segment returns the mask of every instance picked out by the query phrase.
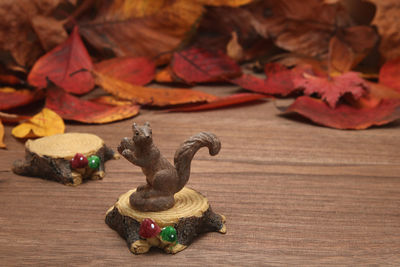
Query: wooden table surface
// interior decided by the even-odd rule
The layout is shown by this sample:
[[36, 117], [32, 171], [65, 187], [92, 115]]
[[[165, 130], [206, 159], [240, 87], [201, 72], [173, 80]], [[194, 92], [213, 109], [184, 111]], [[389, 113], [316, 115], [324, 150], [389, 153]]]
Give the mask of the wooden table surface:
[[[104, 223], [105, 213], [114, 203], [118, 196], [144, 182], [144, 177], [140, 170], [124, 159], [109, 161], [106, 165], [107, 176], [101, 181], [90, 181], [77, 187], [72, 187], [36, 178], [20, 177], [9, 171], [13, 161], [24, 157], [24, 145], [11, 137], [11, 126], [6, 126], [6, 142], [9, 149], [0, 151], [0, 266], [32, 264], [43, 266], [65, 265], [92, 266], [154, 266], [158, 265], [185, 266], [206, 266], [221, 265], [234, 266], [287, 265], [292, 266], [331, 265], [400, 265], [400, 122], [388, 126], [361, 131], [342, 131], [317, 126], [300, 119], [281, 117], [273, 102], [268, 101], [240, 107], [195, 113], [165, 113], [158, 111], [144, 111], [136, 118], [106, 125], [67, 124], [67, 132], [86, 132], [98, 134], [110, 146], [115, 148], [123, 136], [131, 136], [131, 125], [133, 121], [140, 123], [151, 121], [155, 143], [166, 157], [171, 160], [178, 145], [191, 135], [201, 131], [212, 131], [222, 140], [222, 151], [215, 157], [210, 157], [205, 149], [199, 151], [192, 163], [192, 173], [188, 185], [207, 196], [214, 210], [227, 217], [227, 234], [209, 233], [200, 237], [185, 250], [175, 255], [168, 255], [155, 248], [145, 255], [135, 255], [130, 252], [124, 240]], [[233, 90], [219, 88], [223, 95]]]

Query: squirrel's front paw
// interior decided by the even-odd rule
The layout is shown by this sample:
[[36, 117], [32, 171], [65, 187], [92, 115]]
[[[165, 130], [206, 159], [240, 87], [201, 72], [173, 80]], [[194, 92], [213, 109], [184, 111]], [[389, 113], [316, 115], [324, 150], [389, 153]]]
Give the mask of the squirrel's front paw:
[[123, 151], [127, 149], [130, 149], [132, 146], [132, 140], [127, 137], [124, 137], [121, 141], [117, 149], [120, 154], [122, 154]]

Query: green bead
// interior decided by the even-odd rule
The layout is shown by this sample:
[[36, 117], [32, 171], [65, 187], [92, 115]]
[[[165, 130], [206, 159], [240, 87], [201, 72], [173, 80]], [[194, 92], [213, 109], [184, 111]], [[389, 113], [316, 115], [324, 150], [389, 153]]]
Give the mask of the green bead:
[[88, 158], [88, 164], [91, 169], [98, 169], [100, 165], [100, 158], [98, 156], [94, 155], [93, 155]]
[[177, 234], [175, 228], [171, 226], [165, 226], [161, 231], [161, 236], [162, 240], [169, 242], [175, 242], [177, 239]]

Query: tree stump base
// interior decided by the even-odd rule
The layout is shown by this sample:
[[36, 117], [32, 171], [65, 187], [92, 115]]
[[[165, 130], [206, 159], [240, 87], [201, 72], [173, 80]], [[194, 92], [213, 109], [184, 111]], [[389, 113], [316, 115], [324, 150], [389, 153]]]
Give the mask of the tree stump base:
[[[107, 160], [119, 158], [115, 152], [106, 146], [101, 138], [93, 134], [79, 133], [67, 133], [40, 138], [36, 140], [29, 140], [25, 143], [26, 153], [25, 160], [16, 160], [13, 165], [12, 169], [15, 174], [34, 177], [39, 177], [50, 180], [56, 181], [63, 184], [75, 186], [81, 184], [83, 180], [88, 179], [96, 180], [101, 179], [105, 176], [105, 169], [104, 164]], [[70, 161], [77, 153], [82, 153], [86, 158], [95, 155], [99, 157], [99, 168], [93, 169], [88, 166], [72, 169]]]
[[[151, 247], [157, 247], [163, 249], [165, 252], [174, 254], [186, 248], [194, 239], [198, 234], [207, 232], [216, 231], [222, 233], [226, 233], [225, 216], [214, 213], [209, 205], [208, 200], [197, 191], [185, 187], [174, 195], [175, 201], [175, 205], [170, 209], [158, 212], [144, 212], [133, 209], [130, 205], [129, 200], [130, 195], [137, 190], [135, 188], [120, 196], [118, 200], [107, 212], [105, 222], [121, 236], [126, 240], [129, 248], [135, 254], [147, 253]], [[139, 235], [139, 231], [142, 221], [147, 218], [151, 218], [160, 228], [171, 226], [175, 228], [177, 237], [176, 242], [171, 243], [164, 240], [159, 235], [149, 238], [144, 238]]]

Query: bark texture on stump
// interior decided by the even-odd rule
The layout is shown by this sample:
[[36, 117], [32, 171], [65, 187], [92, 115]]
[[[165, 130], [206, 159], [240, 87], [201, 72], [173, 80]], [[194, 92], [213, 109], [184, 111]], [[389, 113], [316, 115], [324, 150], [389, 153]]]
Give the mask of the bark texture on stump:
[[[129, 203], [129, 197], [136, 190], [131, 190], [121, 196], [115, 204], [107, 212], [105, 222], [113, 229], [119, 233], [119, 235], [125, 239], [131, 251], [136, 254], [144, 253], [148, 251], [152, 246], [161, 248], [168, 253], [176, 253], [186, 248], [194, 240], [196, 236], [202, 233], [214, 231], [222, 233], [226, 233], [225, 216], [214, 213], [209, 205], [208, 200], [197, 191], [185, 187], [175, 195], [175, 204], [171, 209], [158, 212], [144, 212], [133, 209]], [[170, 243], [163, 240], [159, 236], [145, 239], [139, 236], [140, 223], [146, 218], [150, 218], [156, 222], [159, 227], [174, 226], [178, 238], [176, 243]]]
[[[69, 133], [44, 137], [33, 141], [29, 140], [25, 143], [26, 153], [24, 160], [16, 160], [13, 165], [12, 169], [14, 173], [26, 176], [38, 177], [59, 182], [63, 184], [72, 185], [77, 185], [86, 179], [102, 179], [105, 175], [105, 170], [104, 163], [108, 160], [118, 157], [113, 150], [107, 147], [104, 143], [102, 139], [95, 135], [82, 133]], [[80, 153], [87, 157], [94, 155], [99, 156], [100, 162], [98, 169], [92, 169], [87, 166], [83, 168], [73, 169], [70, 164], [70, 160], [74, 157], [76, 153]]]

